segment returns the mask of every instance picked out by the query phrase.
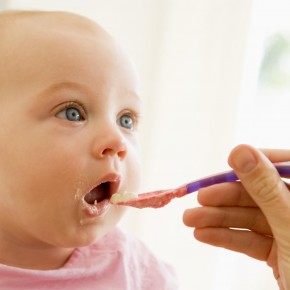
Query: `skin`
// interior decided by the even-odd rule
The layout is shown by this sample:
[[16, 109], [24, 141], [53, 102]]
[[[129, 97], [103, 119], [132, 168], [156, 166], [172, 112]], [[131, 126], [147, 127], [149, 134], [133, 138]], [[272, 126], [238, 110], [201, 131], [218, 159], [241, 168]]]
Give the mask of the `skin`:
[[290, 218], [290, 198], [289, 185], [282, 180], [271, 163], [278, 162], [290, 162], [290, 150], [259, 150], [247, 145], [240, 145], [233, 149], [229, 157], [229, 164], [235, 171], [241, 182], [226, 183], [213, 186], [200, 190], [197, 197], [201, 207], [185, 210], [183, 220], [187, 226], [195, 228], [194, 235], [197, 240], [215, 246], [242, 253], [259, 260], [264, 261], [271, 267], [280, 289], [290, 289], [290, 234], [289, 230]]
[[[98, 240], [115, 226], [124, 213], [124, 207], [111, 206], [103, 216], [91, 217], [83, 212], [82, 197], [104, 178], [119, 179], [114, 188], [119, 191], [138, 191], [140, 173], [137, 130], [138, 116], [140, 109], [139, 87], [134, 68], [125, 53], [107, 33], [95, 23], [83, 17], [67, 13], [16, 13], [0, 16], [1, 31], [0, 58], [0, 104], [1, 108], [0, 121], [0, 199], [0, 262], [7, 265], [33, 269], [55, 269], [65, 264], [75, 247], [86, 246]], [[68, 119], [66, 115], [69, 108], [83, 116], [79, 121]], [[122, 123], [123, 119], [133, 121], [129, 128]]]

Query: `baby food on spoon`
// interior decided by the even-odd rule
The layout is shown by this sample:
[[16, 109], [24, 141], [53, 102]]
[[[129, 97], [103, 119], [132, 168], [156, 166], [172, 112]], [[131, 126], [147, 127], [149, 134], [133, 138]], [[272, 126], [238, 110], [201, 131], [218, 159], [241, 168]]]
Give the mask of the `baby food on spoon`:
[[113, 204], [117, 204], [125, 202], [136, 199], [138, 198], [138, 194], [130, 192], [122, 192], [120, 193], [115, 193], [111, 196], [110, 201]]

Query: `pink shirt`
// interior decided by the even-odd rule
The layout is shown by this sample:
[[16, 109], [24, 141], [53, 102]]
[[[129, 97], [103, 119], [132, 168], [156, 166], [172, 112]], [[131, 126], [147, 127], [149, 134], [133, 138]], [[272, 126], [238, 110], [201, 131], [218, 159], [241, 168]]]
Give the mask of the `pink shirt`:
[[132, 290], [174, 290], [178, 288], [176, 278], [171, 267], [160, 261], [139, 241], [132, 236], [116, 228], [96, 243], [90, 246], [76, 249], [68, 261], [62, 268], [55, 270], [30, 270], [12, 267], [4, 265], [0, 265], [0, 289], [10, 290], [15, 289], [39, 290], [43, 289], [47, 289], [51, 290], [55, 289], [62, 290], [66, 289], [75, 290], [87, 290], [91, 289], [104, 290], [117, 290], [121, 289]]

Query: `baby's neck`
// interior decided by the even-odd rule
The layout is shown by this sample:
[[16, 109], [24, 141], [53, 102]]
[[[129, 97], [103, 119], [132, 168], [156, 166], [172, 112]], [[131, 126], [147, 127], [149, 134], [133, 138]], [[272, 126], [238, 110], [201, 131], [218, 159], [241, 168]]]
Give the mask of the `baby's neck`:
[[0, 244], [0, 263], [6, 265], [20, 268], [40, 270], [47, 270], [58, 269], [62, 267], [67, 261], [71, 255], [74, 249], [68, 248], [48, 248], [44, 249], [27, 247], [19, 246], [21, 247], [6, 247]]

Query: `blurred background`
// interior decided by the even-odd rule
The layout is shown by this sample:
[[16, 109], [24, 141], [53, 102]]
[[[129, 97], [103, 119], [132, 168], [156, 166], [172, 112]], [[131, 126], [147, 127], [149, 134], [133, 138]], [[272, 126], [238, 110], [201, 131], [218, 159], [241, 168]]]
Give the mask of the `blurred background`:
[[[229, 169], [226, 161], [231, 148], [240, 143], [247, 143], [260, 147], [290, 148], [290, 142], [287, 133], [290, 122], [289, 106], [290, 74], [290, 0], [105, 0], [52, 0], [48, 1], [0, 0], [0, 9], [35, 9], [72, 11], [94, 19], [119, 40], [130, 54], [138, 69], [142, 85], [143, 111], [141, 130], [141, 144], [143, 164], [143, 182], [142, 187], [144, 191], [177, 186], [200, 177]], [[221, 249], [217, 249], [194, 241], [191, 230], [183, 225], [182, 216], [184, 209], [198, 205], [194, 193], [159, 209], [130, 210], [120, 225], [139, 236], [155, 254], [174, 266], [179, 277], [181, 290], [211, 290], [278, 289], [270, 269], [262, 262]]]

